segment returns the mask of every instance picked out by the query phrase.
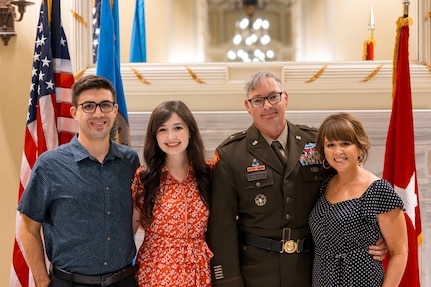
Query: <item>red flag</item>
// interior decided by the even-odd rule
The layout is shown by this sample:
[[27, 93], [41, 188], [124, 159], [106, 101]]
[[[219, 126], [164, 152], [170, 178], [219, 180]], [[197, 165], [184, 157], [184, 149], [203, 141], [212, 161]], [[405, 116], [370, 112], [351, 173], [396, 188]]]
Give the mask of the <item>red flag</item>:
[[397, 22], [397, 39], [395, 44], [395, 48], [393, 74], [393, 101], [392, 110], [387, 137], [385, 157], [383, 174], [383, 178], [387, 180], [393, 185], [395, 190], [403, 200], [406, 210], [406, 219], [408, 232], [409, 248], [408, 260], [405, 272], [399, 287], [415, 287], [420, 286], [420, 279], [418, 259], [418, 247], [422, 241], [422, 234], [418, 192], [415, 157], [414, 131], [412, 105], [408, 52], [409, 36], [409, 26], [411, 19], [400, 17]]
[[[38, 157], [44, 152], [57, 146], [70, 141], [76, 132], [78, 127], [76, 122], [71, 116], [69, 111], [71, 106], [71, 87], [74, 81], [67, 43], [60, 19], [60, 0], [44, 0], [41, 5], [36, 35], [29, 105], [25, 133], [25, 139], [22, 159], [18, 200], [19, 201], [25, 189], [33, 166]], [[16, 234], [13, 253], [10, 287], [23, 287], [34, 286], [33, 278], [24, 258], [24, 250], [22, 246], [20, 233], [21, 217], [17, 211], [16, 226]]]
[[369, 33], [368, 39], [364, 41], [363, 54], [362, 60], [374, 60], [374, 46], [376, 45], [376, 41], [374, 39], [374, 31], [375, 27], [374, 20], [374, 15], [373, 8], [371, 5], [370, 10], [370, 15], [368, 27], [368, 35]]
[[376, 43], [374, 39], [368, 38], [370, 39], [365, 40], [364, 42], [363, 59], [364, 60], [374, 60], [374, 49], [375, 43]]

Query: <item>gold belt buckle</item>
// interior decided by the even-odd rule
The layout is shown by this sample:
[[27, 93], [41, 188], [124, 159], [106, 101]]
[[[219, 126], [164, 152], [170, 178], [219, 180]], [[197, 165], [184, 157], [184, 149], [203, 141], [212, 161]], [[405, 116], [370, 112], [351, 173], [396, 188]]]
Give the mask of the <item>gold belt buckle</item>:
[[296, 241], [292, 240], [288, 240], [283, 243], [283, 248], [284, 252], [289, 253], [293, 253], [297, 251], [298, 249], [298, 243]]
[[[295, 252], [299, 252], [298, 248], [299, 240], [296, 241], [291, 239], [291, 228], [283, 228], [282, 239], [281, 241], [282, 245], [282, 250], [279, 252], [281, 253], [285, 252], [291, 254]], [[287, 230], [287, 239], [285, 235], [285, 234]]]

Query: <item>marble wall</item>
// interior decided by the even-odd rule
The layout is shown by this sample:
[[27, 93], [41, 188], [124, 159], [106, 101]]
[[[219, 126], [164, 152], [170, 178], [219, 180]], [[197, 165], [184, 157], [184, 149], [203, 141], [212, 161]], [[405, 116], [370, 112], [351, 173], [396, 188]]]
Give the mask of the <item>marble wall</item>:
[[[431, 180], [431, 110], [414, 110], [416, 166], [419, 188], [423, 238], [424, 239], [419, 251], [419, 256], [421, 272], [421, 287], [431, 287]], [[250, 117], [247, 112], [195, 112], [194, 114], [199, 125], [206, 148], [208, 158], [212, 158], [214, 150], [221, 141], [231, 134], [247, 128], [251, 123]], [[382, 176], [386, 138], [391, 110], [355, 110], [350, 112], [356, 115], [363, 123], [369, 135], [371, 143], [371, 148], [369, 157], [365, 167], [378, 176]], [[142, 160], [144, 138], [150, 113], [146, 112], [138, 113], [131, 112], [129, 116], [131, 131], [132, 147], [138, 151]], [[288, 111], [286, 116], [289, 121], [299, 124], [309, 124], [318, 127], [324, 118], [337, 111]]]

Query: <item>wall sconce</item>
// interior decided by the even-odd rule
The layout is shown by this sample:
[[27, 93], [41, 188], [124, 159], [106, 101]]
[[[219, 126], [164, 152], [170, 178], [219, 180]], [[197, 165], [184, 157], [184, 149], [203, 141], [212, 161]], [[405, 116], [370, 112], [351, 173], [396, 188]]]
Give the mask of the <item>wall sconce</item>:
[[[7, 46], [11, 36], [17, 35], [14, 29], [14, 21], [21, 21], [26, 10], [26, 6], [34, 4], [35, 3], [23, 0], [12, 1], [6, 0], [0, 0], [0, 36], [3, 41], [5, 46]], [[18, 6], [19, 18], [16, 17], [15, 6]]]

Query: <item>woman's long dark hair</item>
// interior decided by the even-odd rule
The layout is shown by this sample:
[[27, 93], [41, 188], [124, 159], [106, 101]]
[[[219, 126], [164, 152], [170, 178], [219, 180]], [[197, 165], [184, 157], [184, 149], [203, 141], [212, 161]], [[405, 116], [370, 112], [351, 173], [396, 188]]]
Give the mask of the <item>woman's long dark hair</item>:
[[191, 162], [197, 181], [200, 195], [204, 203], [209, 207], [210, 187], [211, 189], [210, 178], [210, 168], [205, 160], [205, 152], [203, 142], [195, 118], [187, 106], [181, 101], [169, 101], [159, 104], [153, 111], [150, 117], [147, 129], [144, 146], [144, 154], [145, 168], [140, 177], [144, 190], [136, 195], [136, 200], [137, 206], [140, 206], [140, 201], [143, 198], [144, 205], [141, 207], [142, 221], [143, 226], [146, 227], [151, 224], [156, 196], [160, 188], [160, 182], [162, 174], [162, 168], [166, 159], [166, 154], [162, 151], [158, 145], [156, 136], [159, 127], [163, 124], [175, 113], [185, 122], [189, 129], [190, 137], [188, 146], [186, 150], [189, 162]]

